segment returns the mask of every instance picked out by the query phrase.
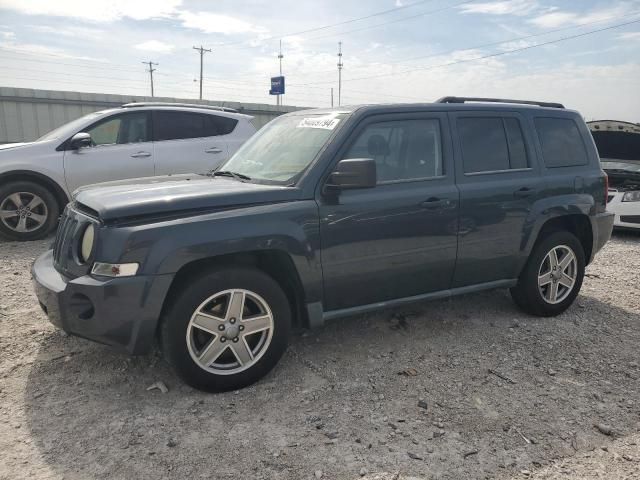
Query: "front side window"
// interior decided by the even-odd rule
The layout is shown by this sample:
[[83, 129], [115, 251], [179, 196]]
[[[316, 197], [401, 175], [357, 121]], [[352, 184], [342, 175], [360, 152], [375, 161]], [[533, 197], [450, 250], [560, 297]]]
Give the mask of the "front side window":
[[328, 141], [334, 131], [341, 126], [341, 122], [349, 114], [332, 112], [328, 114], [303, 114], [282, 116], [269, 123], [249, 139], [226, 163], [219, 167], [218, 171], [229, 171], [250, 177], [253, 181], [278, 184], [289, 184], [295, 181], [308, 167]]
[[147, 115], [141, 112], [122, 115], [118, 115], [108, 118], [103, 121], [98, 123], [86, 130], [91, 136], [93, 145], [106, 145], [136, 143], [149, 141]]
[[439, 119], [415, 119], [384, 122], [372, 124], [366, 127], [349, 149], [342, 159], [357, 158], [371, 158], [375, 160], [376, 164], [378, 183], [436, 177], [442, 175], [443, 169], [440, 127]]
[[519, 119], [512, 117], [465, 117], [457, 119], [457, 126], [462, 153], [464, 173], [476, 173], [528, 168], [529, 164], [527, 154], [526, 147]]
[[575, 122], [571, 119], [565, 118], [551, 118], [539, 117], [535, 119], [535, 124], [541, 144], [544, 161], [546, 166], [550, 168], [574, 166], [586, 165], [588, 162], [588, 157], [585, 146], [577, 126]]

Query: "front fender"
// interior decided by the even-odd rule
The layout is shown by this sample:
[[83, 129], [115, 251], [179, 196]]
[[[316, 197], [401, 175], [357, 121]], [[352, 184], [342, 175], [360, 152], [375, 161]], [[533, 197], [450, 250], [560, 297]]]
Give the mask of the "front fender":
[[141, 275], [157, 275], [174, 274], [187, 264], [196, 261], [230, 254], [256, 251], [275, 250], [288, 253], [297, 271], [304, 289], [306, 302], [320, 301], [322, 283], [320, 259], [319, 225], [317, 204], [312, 200], [305, 200], [237, 208], [150, 223], [115, 226], [103, 226], [99, 235], [96, 258], [106, 262], [118, 263], [139, 262]]

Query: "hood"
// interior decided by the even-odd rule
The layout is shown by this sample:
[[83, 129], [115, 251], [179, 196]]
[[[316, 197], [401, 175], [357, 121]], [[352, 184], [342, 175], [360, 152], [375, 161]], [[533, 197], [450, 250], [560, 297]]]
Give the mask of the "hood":
[[24, 142], [22, 143], [16, 143], [0, 144], [0, 150], [6, 150], [20, 147], [28, 145], [30, 145], [34, 142]]
[[192, 175], [171, 175], [104, 183], [81, 188], [73, 195], [76, 201], [97, 212], [101, 219], [106, 221], [131, 217], [159, 215], [182, 212], [215, 210], [221, 208], [288, 201], [296, 199], [300, 191], [291, 187], [245, 183], [231, 179], [217, 177], [213, 178], [194, 174]]

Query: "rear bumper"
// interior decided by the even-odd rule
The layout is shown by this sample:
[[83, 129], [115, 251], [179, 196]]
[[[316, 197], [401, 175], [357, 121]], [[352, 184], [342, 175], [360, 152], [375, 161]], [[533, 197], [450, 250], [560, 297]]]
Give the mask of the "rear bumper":
[[33, 283], [39, 303], [53, 324], [71, 334], [116, 347], [131, 354], [147, 353], [153, 344], [156, 328], [164, 300], [174, 275], [142, 276], [107, 279], [102, 280], [88, 275], [69, 280], [54, 268], [52, 253], [50, 249], [35, 261], [32, 268]]
[[606, 243], [611, 237], [615, 215], [611, 212], [607, 211], [591, 217], [593, 240], [593, 246], [591, 256], [589, 259], [589, 263], [592, 261], [595, 255]]

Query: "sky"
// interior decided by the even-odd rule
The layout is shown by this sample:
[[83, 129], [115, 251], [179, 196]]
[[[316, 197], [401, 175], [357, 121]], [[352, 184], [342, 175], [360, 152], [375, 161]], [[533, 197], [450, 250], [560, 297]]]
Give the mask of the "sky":
[[213, 51], [204, 55], [203, 98], [211, 100], [276, 104], [276, 98], [269, 95], [270, 77], [279, 74], [278, 51], [282, 41], [282, 69], [286, 79], [285, 105], [324, 107], [331, 105], [331, 90], [338, 105], [338, 42], [342, 42], [343, 58], [341, 104], [412, 102], [427, 102], [448, 95], [529, 99], [560, 102], [581, 112], [588, 119], [612, 119], [640, 122], [640, 0], [471, 0], [297, 0], [0, 0], [0, 86], [137, 95], [150, 95], [149, 75], [143, 62], [156, 61], [154, 76], [155, 95], [198, 99], [200, 54], [192, 47], [201, 45]]

